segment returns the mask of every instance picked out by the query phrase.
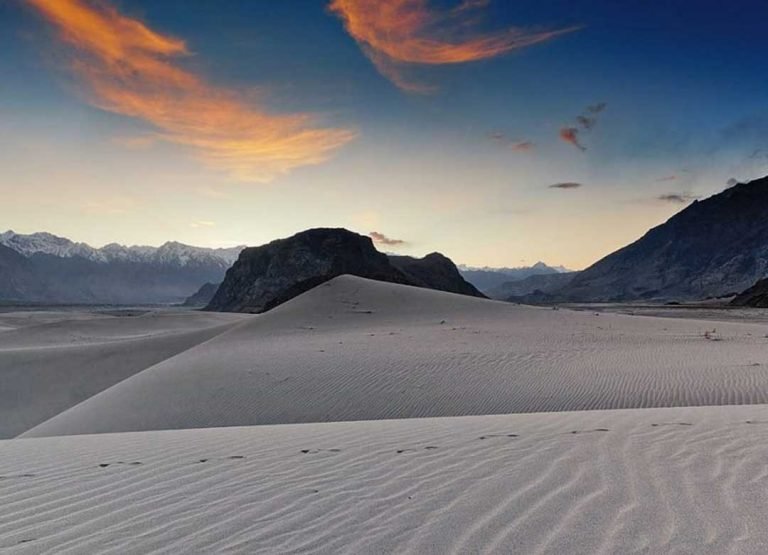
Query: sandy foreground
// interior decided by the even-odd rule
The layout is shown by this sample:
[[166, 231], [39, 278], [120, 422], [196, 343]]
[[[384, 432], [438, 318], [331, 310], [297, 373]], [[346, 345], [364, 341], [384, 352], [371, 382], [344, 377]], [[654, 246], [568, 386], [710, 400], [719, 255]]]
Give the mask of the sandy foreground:
[[768, 407], [748, 406], [597, 411], [268, 426], [111, 434], [0, 441], [0, 549], [4, 553], [431, 553], [765, 553], [768, 548]]
[[22, 438], [0, 441], [0, 553], [306, 553], [768, 553], [768, 413], [768, 355], [768, 326], [759, 323], [719, 322], [525, 307], [343, 276], [261, 316], [168, 311], [135, 316], [55, 312], [0, 314], [0, 434]]

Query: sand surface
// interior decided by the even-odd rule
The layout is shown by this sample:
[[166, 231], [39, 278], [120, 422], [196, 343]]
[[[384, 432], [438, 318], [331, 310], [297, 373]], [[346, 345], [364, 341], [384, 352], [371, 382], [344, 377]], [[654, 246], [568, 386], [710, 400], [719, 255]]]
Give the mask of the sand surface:
[[755, 554], [768, 552], [768, 406], [751, 406], [595, 411], [148, 432], [0, 441], [0, 549], [4, 553], [353, 553], [542, 553], [561, 554], [638, 553]]
[[260, 316], [165, 311], [141, 313], [38, 312], [0, 314], [0, 435], [23, 437], [0, 441], [0, 553], [137, 553], [423, 553], [574, 553], [767, 553], [768, 542], [768, 403], [768, 361], [768, 326], [753, 322], [721, 322], [525, 307], [342, 276]]
[[239, 315], [190, 312], [156, 311], [134, 316], [113, 316], [102, 313], [63, 311], [59, 312], [24, 312], [0, 314], [0, 438], [12, 437], [138, 372], [222, 333], [245, 318]]
[[733, 322], [729, 323], [533, 308], [344, 276], [319, 287], [263, 315], [249, 318], [221, 335], [136, 374], [28, 431], [25, 436], [37, 436], [245, 425], [622, 408], [768, 403], [768, 327], [763, 324]]

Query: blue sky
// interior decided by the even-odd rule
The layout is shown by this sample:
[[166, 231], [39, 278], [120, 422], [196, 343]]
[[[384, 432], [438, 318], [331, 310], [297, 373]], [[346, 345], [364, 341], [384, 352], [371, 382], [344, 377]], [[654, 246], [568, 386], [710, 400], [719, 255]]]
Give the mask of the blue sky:
[[[316, 127], [348, 130], [352, 135], [319, 162], [292, 167], [256, 182], [200, 162], [199, 152], [173, 142], [151, 141], [137, 149], [132, 138], [156, 135], [157, 124], [96, 103], [70, 64], [83, 54], [61, 37], [61, 30], [22, 0], [0, 1], [0, 70], [6, 77], [0, 87], [0, 187], [8, 201], [0, 211], [6, 226], [21, 231], [47, 230], [98, 245], [109, 242], [158, 244], [169, 238], [202, 245], [256, 244], [315, 225], [341, 225], [363, 233], [376, 231], [406, 242], [396, 247], [409, 255], [441, 250], [460, 263], [514, 265], [540, 260], [580, 268], [634, 239], [686, 205], [658, 199], [674, 194], [687, 199], [719, 192], [729, 178], [752, 179], [768, 172], [768, 113], [764, 65], [768, 44], [763, 27], [768, 10], [765, 2], [668, 1], [663, 3], [591, 1], [491, 1], [472, 12], [472, 33], [485, 33], [516, 27], [532, 31], [580, 26], [578, 30], [526, 47], [464, 63], [397, 65], [407, 76], [433, 88], [429, 95], [404, 91], [379, 71], [363, 47], [323, 1], [114, 1], [103, 4], [77, 0], [93, 10], [105, 5], [161, 35], [183, 40], [188, 50], [177, 64], [218, 90], [234, 91], [274, 114], [311, 114]], [[597, 103], [605, 103], [592, 129], [578, 131], [583, 151], [559, 138], [559, 131]], [[424, 2], [431, 13], [448, 13], [459, 2]], [[565, 181], [582, 184], [573, 188], [550, 188]], [[533, 143], [530, 149], [512, 150], [519, 143]]]

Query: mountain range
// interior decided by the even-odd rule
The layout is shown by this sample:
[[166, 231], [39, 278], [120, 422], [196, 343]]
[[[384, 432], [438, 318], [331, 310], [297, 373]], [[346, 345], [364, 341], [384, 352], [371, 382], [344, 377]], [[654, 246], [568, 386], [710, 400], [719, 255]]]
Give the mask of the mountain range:
[[121, 304], [174, 303], [182, 301], [199, 289], [205, 282], [219, 282], [244, 247], [213, 249], [191, 246], [176, 242], [167, 242], [159, 247], [110, 244], [99, 249], [48, 233], [19, 234], [9, 231], [0, 234], [0, 301], [7, 302], [67, 304]]
[[508, 267], [473, 267], [459, 264], [458, 268], [464, 278], [485, 294], [493, 298], [499, 298], [500, 288], [506, 283], [519, 282], [532, 276], [557, 274], [571, 272], [567, 268], [560, 266], [550, 266], [540, 261], [531, 266], [516, 267], [512, 268]]
[[[734, 185], [718, 194], [694, 202], [629, 245], [609, 255], [581, 272], [567, 272], [565, 268], [538, 263], [524, 268], [486, 268], [458, 267], [437, 252], [420, 259], [379, 253], [369, 239], [343, 229], [314, 229], [255, 248], [210, 249], [169, 242], [157, 247], [112, 245], [96, 248], [47, 233], [20, 234], [10, 231], [0, 234], [0, 302], [110, 304], [179, 303], [191, 296], [190, 304], [200, 306], [210, 299], [210, 309], [261, 312], [342, 273], [466, 294], [520, 302], [681, 301], [731, 296], [749, 289], [768, 274], [768, 177]], [[764, 281], [754, 292], [763, 295]], [[766, 302], [754, 299], [745, 305]]]

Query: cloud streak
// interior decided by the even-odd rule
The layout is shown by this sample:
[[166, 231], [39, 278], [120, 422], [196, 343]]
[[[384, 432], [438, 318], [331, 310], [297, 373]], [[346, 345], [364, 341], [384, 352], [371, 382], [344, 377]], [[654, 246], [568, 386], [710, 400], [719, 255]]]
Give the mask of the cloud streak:
[[575, 182], [564, 182], [560, 183], [553, 184], [548, 186], [548, 188], [557, 189], [562, 189], [567, 190], [579, 188], [583, 186], [581, 183]]
[[488, 5], [488, 0], [465, 0], [452, 10], [439, 10], [428, 5], [428, 0], [332, 0], [328, 9], [342, 19], [346, 30], [358, 43], [380, 73], [406, 92], [426, 93], [435, 89], [413, 82], [405, 77], [403, 69], [414, 64], [433, 65], [464, 63], [491, 58], [522, 48], [547, 41], [578, 29], [574, 27], [552, 30], [529, 30], [515, 27], [496, 32], [484, 33], [477, 30], [477, 12]]
[[388, 238], [385, 234], [375, 231], [371, 231], [369, 234], [374, 243], [387, 246], [400, 246], [405, 245], [407, 241], [399, 239]]
[[210, 84], [201, 76], [184, 68], [178, 61], [191, 54], [184, 41], [154, 31], [138, 20], [123, 15], [106, 2], [91, 2], [87, 0], [27, 0], [57, 31], [60, 39], [71, 48], [72, 58], [70, 68], [85, 85], [90, 103], [103, 110], [142, 120], [155, 127], [159, 139], [192, 148], [209, 167], [228, 172], [235, 179], [247, 182], [267, 182], [297, 167], [324, 162], [337, 149], [352, 139], [355, 133], [348, 129], [317, 128], [315, 117], [309, 114], [272, 114], [256, 103], [248, 101], [235, 91]]
[[657, 197], [657, 200], [664, 202], [680, 204], [687, 203], [700, 198], [699, 196], [688, 193], [670, 193], [666, 194], [663, 194]]
[[513, 139], [509, 138], [505, 133], [498, 131], [489, 133], [488, 137], [494, 142], [515, 152], [528, 152], [535, 149], [535, 145], [532, 141]]

